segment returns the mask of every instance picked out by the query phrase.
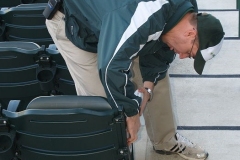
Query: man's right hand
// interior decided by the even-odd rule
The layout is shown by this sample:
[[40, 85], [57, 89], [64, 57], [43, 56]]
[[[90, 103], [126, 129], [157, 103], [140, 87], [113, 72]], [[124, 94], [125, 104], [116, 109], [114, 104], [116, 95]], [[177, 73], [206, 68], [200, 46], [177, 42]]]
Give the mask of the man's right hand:
[[139, 114], [136, 115], [131, 117], [127, 117], [126, 119], [127, 127], [127, 131], [129, 134], [129, 136], [127, 140], [128, 145], [130, 145], [135, 141], [138, 139], [138, 132], [141, 125], [140, 123], [140, 119]]

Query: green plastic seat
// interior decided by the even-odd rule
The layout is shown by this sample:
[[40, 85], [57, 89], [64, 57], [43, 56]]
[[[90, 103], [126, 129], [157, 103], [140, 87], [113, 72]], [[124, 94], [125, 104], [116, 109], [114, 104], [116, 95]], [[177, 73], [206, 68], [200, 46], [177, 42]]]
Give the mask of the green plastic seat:
[[34, 3], [32, 4], [23, 4], [0, 11], [0, 32], [1, 40], [4, 41], [17, 41], [34, 42], [40, 45], [43, 45], [48, 46], [48, 45], [53, 43], [52, 39], [49, 33], [45, 24], [45, 18], [42, 13], [45, 8], [47, 4], [48, 3]]
[[[4, 143], [10, 147], [4, 153], [4, 151], [0, 152], [0, 159], [7, 156], [11, 155], [15, 158], [21, 160], [28, 160], [32, 159], [37, 160], [93, 160], [97, 159], [102, 160], [133, 160], [133, 154], [132, 149], [127, 146], [125, 117], [121, 109], [112, 108], [108, 103], [106, 99], [102, 97], [86, 96], [67, 96], [63, 96], [39, 97], [30, 102], [26, 110], [20, 112], [16, 112], [7, 110], [2, 110], [3, 117], [7, 119], [7, 124], [10, 124], [10, 131], [14, 131], [14, 141], [13, 137], [9, 136], [9, 141]], [[9, 145], [11, 141], [14, 145]]]
[[46, 3], [49, 1], [47, 0], [1, 0], [0, 3], [0, 8], [5, 7], [13, 7], [21, 4], [25, 4], [38, 3]]
[[39, 53], [45, 49], [34, 43], [28, 42], [0, 42], [0, 99], [0, 104], [3, 109], [7, 107], [10, 100], [20, 100], [23, 107], [27, 105], [29, 101], [38, 96], [47, 94], [40, 87], [39, 82], [36, 77], [36, 72], [39, 67], [38, 63], [36, 62], [39, 58]]
[[6, 109], [10, 100], [20, 100], [20, 105], [19, 109], [23, 110], [32, 99], [39, 96], [58, 95], [76, 95], [75, 86], [67, 67], [61, 55], [58, 50], [54, 47], [50, 47], [46, 49], [45, 46], [40, 46], [35, 43], [31, 42], [8, 41], [6, 42], [0, 42], [0, 96], [0, 106]]

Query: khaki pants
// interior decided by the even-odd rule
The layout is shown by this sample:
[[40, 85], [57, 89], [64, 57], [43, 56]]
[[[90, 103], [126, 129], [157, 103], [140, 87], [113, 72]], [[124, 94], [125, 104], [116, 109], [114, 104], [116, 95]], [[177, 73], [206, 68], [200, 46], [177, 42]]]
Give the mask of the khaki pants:
[[[65, 34], [65, 29], [64, 14], [58, 11], [55, 15], [52, 20], [46, 20], [46, 24], [49, 32], [52, 37], [55, 44], [66, 62], [68, 68], [76, 86], [76, 90], [78, 95], [91, 95], [102, 96], [106, 97], [105, 92], [99, 78], [97, 67], [97, 54], [84, 51], [80, 49], [71, 43], [67, 38]], [[144, 115], [145, 122], [148, 135], [152, 143], [156, 149], [164, 149], [163, 143], [167, 141], [171, 137], [175, 134], [176, 130], [175, 118], [173, 113], [171, 101], [171, 91], [169, 81], [169, 76], [167, 75], [163, 80], [159, 81], [157, 85], [155, 86], [153, 94], [154, 96], [151, 102], [149, 102], [145, 110]], [[137, 88], [142, 86], [142, 80], [140, 72], [139, 67], [138, 59], [135, 59], [133, 65], [133, 81], [136, 85]]]

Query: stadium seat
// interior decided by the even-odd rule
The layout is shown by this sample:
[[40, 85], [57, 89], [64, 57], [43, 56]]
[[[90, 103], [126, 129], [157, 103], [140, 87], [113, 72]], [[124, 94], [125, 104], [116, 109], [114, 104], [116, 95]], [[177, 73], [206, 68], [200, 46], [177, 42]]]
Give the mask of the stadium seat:
[[72, 79], [61, 55], [56, 49], [46, 49], [45, 46], [40, 46], [35, 43], [31, 42], [8, 41], [6, 42], [0, 42], [0, 91], [0, 105], [6, 109], [10, 100], [20, 100], [20, 105], [19, 109], [23, 110], [32, 99], [39, 96], [50, 95], [76, 95], [75, 87]]
[[95, 96], [55, 96], [39, 97], [30, 102], [26, 110], [19, 112], [14, 111], [10, 105], [8, 109], [2, 111], [2, 118], [0, 121], [4, 123], [0, 127], [0, 154], [0, 159], [9, 160], [15, 159], [18, 160], [97, 160], [133, 160], [133, 148], [127, 146], [127, 137], [125, 125], [125, 118], [121, 108], [117, 109], [110, 106], [105, 98]]
[[38, 3], [46, 3], [49, 1], [47, 0], [1, 0], [0, 3], [0, 8], [5, 7], [12, 7], [22, 4]]
[[45, 3], [34, 3], [32, 4], [23, 4], [3, 10], [0, 11], [0, 40], [3, 41], [17, 41], [34, 42], [40, 45], [43, 45], [48, 46], [48, 45], [53, 43], [52, 39], [46, 27], [45, 22], [45, 18], [42, 13], [45, 8], [47, 4]]
[[27, 105], [29, 101], [38, 96], [45, 95], [49, 94], [41, 90], [39, 83], [36, 77], [36, 72], [39, 67], [37, 62], [39, 58], [39, 54], [45, 50], [35, 43], [27, 42], [0, 42], [0, 91], [1, 89], [0, 96], [0, 103], [3, 108], [6, 108], [10, 100], [21, 100], [22, 107]]

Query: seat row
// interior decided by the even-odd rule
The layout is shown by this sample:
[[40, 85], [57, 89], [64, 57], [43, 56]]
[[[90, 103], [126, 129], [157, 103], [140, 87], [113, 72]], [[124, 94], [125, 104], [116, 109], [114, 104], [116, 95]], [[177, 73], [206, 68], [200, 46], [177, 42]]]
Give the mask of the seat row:
[[0, 42], [0, 103], [2, 107], [6, 109], [8, 104], [10, 100], [21, 100], [21, 106], [23, 106], [18, 109], [25, 109], [26, 105], [34, 98], [38, 96], [59, 95], [76, 95], [75, 86], [70, 74], [64, 61], [62, 57], [57, 49], [54, 44], [50, 45], [47, 49], [45, 46], [39, 46], [38, 44], [31, 42], [26, 42], [10, 41], [8, 42]]
[[25, 4], [40, 3], [46, 3], [49, 1], [47, 0], [1, 0], [0, 3], [0, 8], [13, 7], [21, 4]]
[[0, 12], [0, 41], [15, 41], [34, 42], [40, 45], [43, 45], [48, 46], [48, 45], [53, 43], [52, 39], [46, 27], [45, 22], [45, 18], [42, 13], [47, 5], [47, 3], [34, 3], [32, 4], [22, 4], [17, 6], [5, 8], [2, 8]]
[[95, 96], [77, 96], [75, 92], [75, 87], [64, 61], [54, 44], [47, 47], [38, 45], [32, 42], [22, 42], [12, 41], [10, 42], [0, 42], [0, 101], [1, 105], [0, 120], [0, 159], [9, 160], [26, 160], [30, 159], [43, 160], [90, 160], [94, 159], [115, 160], [133, 160], [133, 147], [127, 145], [127, 140], [125, 116], [122, 108], [114, 108], [110, 106], [106, 98]]

